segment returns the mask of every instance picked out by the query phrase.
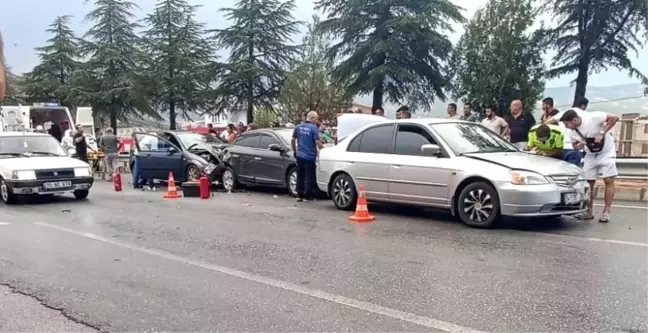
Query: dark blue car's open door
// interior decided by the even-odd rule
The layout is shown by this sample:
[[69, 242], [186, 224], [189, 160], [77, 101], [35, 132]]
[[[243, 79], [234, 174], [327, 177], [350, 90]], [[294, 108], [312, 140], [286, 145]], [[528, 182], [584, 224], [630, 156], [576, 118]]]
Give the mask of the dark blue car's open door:
[[133, 137], [137, 150], [137, 156], [140, 174], [140, 178], [147, 180], [154, 179], [161, 179], [166, 180], [168, 176], [169, 172], [173, 172], [177, 179], [183, 171], [184, 166], [182, 158], [182, 151], [176, 146], [169, 141], [156, 135], [148, 133], [133, 133]]

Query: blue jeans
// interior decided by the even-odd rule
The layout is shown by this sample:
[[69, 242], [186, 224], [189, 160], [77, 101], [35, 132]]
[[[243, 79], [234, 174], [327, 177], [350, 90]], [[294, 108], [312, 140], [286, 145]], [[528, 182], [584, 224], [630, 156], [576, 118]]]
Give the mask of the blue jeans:
[[565, 149], [563, 152], [563, 160], [569, 163], [571, 163], [579, 167], [581, 166], [581, 159], [582, 155], [580, 151], [575, 150], [571, 149]]

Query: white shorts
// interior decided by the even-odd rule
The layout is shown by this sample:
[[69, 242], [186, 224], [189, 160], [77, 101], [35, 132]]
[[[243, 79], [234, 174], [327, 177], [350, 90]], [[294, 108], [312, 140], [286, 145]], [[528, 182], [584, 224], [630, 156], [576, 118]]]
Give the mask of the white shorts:
[[583, 168], [586, 180], [595, 180], [599, 178], [605, 178], [614, 177], [618, 176], [618, 173], [616, 163], [616, 156], [601, 156], [591, 153], [587, 153], [584, 159], [584, 163]]

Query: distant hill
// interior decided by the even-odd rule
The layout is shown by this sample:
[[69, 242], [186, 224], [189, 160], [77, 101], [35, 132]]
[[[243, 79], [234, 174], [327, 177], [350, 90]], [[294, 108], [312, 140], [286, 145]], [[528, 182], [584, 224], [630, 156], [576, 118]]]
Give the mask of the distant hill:
[[[615, 114], [634, 113], [648, 114], [648, 97], [644, 96], [644, 87], [640, 84], [626, 84], [603, 87], [588, 86], [586, 96], [590, 102], [589, 110], [602, 111]], [[556, 107], [560, 109], [571, 106], [573, 99], [574, 91], [574, 87], [556, 87], [545, 89], [544, 96], [554, 98]], [[414, 116], [419, 116], [442, 117], [446, 115], [447, 104], [452, 101], [445, 103], [436, 103], [430, 113], [422, 114], [417, 114]], [[395, 118], [395, 110], [399, 107], [388, 103], [385, 107], [386, 115], [391, 118]], [[372, 97], [369, 95], [356, 98], [356, 102], [363, 104], [371, 105]], [[541, 102], [539, 101], [536, 107], [535, 113], [539, 115]]]

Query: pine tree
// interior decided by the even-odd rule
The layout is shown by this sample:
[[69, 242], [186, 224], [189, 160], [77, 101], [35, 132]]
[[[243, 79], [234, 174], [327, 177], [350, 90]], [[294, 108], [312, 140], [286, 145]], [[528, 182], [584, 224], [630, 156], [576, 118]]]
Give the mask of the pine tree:
[[69, 27], [71, 16], [58, 16], [46, 31], [53, 36], [47, 40], [47, 45], [36, 49], [39, 53], [40, 63], [34, 67], [32, 71], [25, 75], [25, 92], [30, 99], [43, 101], [58, 100], [64, 105], [72, 107], [76, 105], [71, 96], [70, 78], [74, 72], [79, 66], [78, 57], [80, 52], [78, 39]]
[[532, 110], [544, 91], [544, 76], [545, 70], [542, 57], [542, 32], [530, 30], [539, 11], [534, 8], [533, 0], [490, 0], [484, 8], [477, 11], [466, 27], [466, 31], [455, 48], [452, 61], [453, 85], [453, 96], [468, 102], [495, 106], [501, 115], [509, 112], [509, 105], [513, 100], [520, 99], [527, 110]]
[[4, 102], [5, 105], [10, 105], [25, 104], [27, 101], [26, 95], [24, 91], [25, 85], [25, 81], [24, 76], [17, 75], [12, 72], [11, 68], [7, 67], [5, 71], [6, 73], [6, 84]]
[[179, 108], [184, 118], [188, 118], [187, 111], [203, 111], [209, 100], [209, 83], [211, 78], [206, 75], [212, 62], [213, 47], [204, 36], [204, 25], [195, 21], [195, 6], [191, 6], [184, 0], [158, 0], [154, 13], [147, 16], [145, 20], [149, 28], [143, 35], [143, 53], [142, 74], [139, 80], [139, 89], [147, 92], [154, 105], [158, 105], [161, 110], [169, 113], [170, 129], [176, 129], [176, 116]]
[[427, 107], [436, 97], [444, 101], [445, 97], [444, 90], [449, 84], [445, 71], [445, 66], [451, 54], [452, 44], [444, 33], [452, 30], [452, 25], [464, 21], [459, 7], [452, 4], [451, 0], [425, 1], [387, 0], [317, 0], [316, 9], [322, 10], [327, 16], [319, 27], [341, 41], [332, 46], [328, 54], [330, 61], [340, 61], [333, 72], [336, 79], [345, 84], [351, 93], [373, 93], [372, 111], [382, 107], [384, 97], [395, 103], [406, 102], [408, 96], [425, 96], [424, 103]]
[[648, 39], [648, 1], [644, 0], [554, 0], [552, 6], [553, 14], [559, 21], [558, 26], [550, 31], [549, 38], [549, 46], [555, 48], [557, 52], [552, 64], [552, 69], [547, 73], [551, 77], [557, 77], [576, 72], [574, 100], [585, 96], [589, 74], [604, 71], [611, 67], [628, 71], [630, 75], [638, 78], [643, 81], [647, 80], [646, 76], [633, 66], [627, 52], [632, 51], [638, 55], [638, 49], [644, 45]]
[[277, 0], [239, 0], [233, 8], [227, 8], [221, 9], [232, 23], [229, 28], [215, 31], [219, 45], [229, 49], [230, 53], [229, 62], [223, 65], [224, 72], [220, 82], [218, 93], [222, 98], [217, 108], [235, 108], [243, 106], [247, 109], [247, 123], [253, 122], [254, 107], [273, 109], [278, 98], [281, 85], [285, 77], [285, 73], [298, 51], [298, 45], [290, 45], [291, 36], [298, 32], [299, 22], [295, 21], [292, 15], [295, 5], [294, 0], [285, 1]]
[[310, 110], [318, 111], [320, 119], [330, 121], [334, 120], [337, 112], [346, 109], [351, 105], [352, 97], [346, 93], [342, 87], [334, 82], [330, 74], [333, 68], [332, 64], [326, 57], [326, 52], [330, 49], [331, 39], [327, 33], [315, 29], [321, 20], [315, 15], [312, 22], [308, 26], [308, 32], [303, 41], [303, 49], [292, 69], [287, 75], [285, 82], [282, 87], [279, 101], [282, 109], [282, 115], [286, 121], [298, 123], [303, 112]]
[[86, 20], [94, 22], [94, 26], [85, 33], [84, 53], [89, 58], [82, 71], [77, 73], [75, 80], [76, 93], [85, 100], [90, 102], [95, 112], [106, 113], [110, 116], [110, 126], [116, 130], [118, 119], [125, 119], [126, 114], [148, 113], [147, 105], [142, 101], [140, 96], [134, 94], [132, 87], [136, 65], [136, 46], [139, 40], [134, 30], [139, 27], [133, 20], [133, 10], [138, 7], [132, 2], [124, 0], [95, 0], [93, 10], [86, 16]]

